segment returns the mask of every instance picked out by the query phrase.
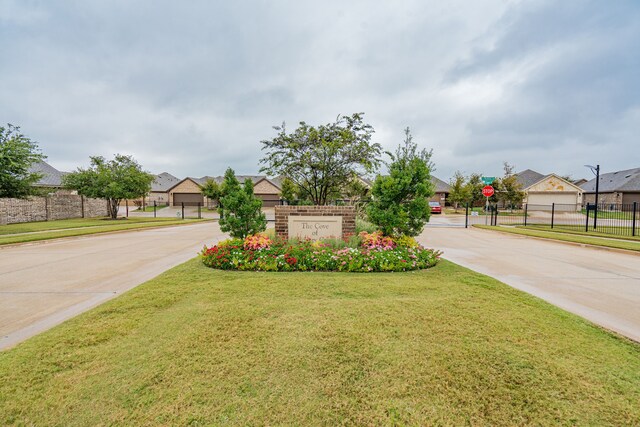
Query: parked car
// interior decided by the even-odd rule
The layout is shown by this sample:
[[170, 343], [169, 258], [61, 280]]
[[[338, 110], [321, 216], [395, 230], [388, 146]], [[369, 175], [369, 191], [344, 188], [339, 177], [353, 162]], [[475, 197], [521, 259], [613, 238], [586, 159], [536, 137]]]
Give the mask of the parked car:
[[441, 214], [442, 212], [442, 208], [439, 202], [430, 201], [429, 204], [431, 212], [431, 213], [436, 214]]

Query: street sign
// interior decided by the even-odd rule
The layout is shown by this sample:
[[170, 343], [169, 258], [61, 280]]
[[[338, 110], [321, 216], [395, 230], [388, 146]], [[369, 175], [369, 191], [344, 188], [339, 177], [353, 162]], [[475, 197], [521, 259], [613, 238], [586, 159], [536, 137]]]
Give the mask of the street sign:
[[483, 186], [482, 192], [483, 196], [487, 197], [488, 198], [494, 195], [494, 189], [492, 186], [488, 185], [487, 184], [484, 188]]
[[482, 177], [481, 179], [484, 185], [490, 185], [495, 181], [495, 177]]

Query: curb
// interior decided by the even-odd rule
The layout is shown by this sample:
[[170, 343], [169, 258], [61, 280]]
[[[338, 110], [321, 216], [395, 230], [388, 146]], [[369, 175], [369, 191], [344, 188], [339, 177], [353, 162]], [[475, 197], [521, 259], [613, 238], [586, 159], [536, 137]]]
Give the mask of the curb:
[[218, 222], [214, 219], [209, 220], [203, 220], [193, 223], [162, 225], [134, 228], [126, 230], [118, 230], [84, 234], [82, 235], [72, 236], [56, 237], [49, 239], [36, 240], [28, 242], [21, 242], [4, 244], [0, 244], [0, 251], [4, 249], [23, 246], [40, 245], [49, 243], [53, 243], [61, 241], [74, 240], [101, 235], [107, 235], [131, 232], [138, 232], [148, 230], [173, 227], [178, 227], [194, 225], [199, 223]]

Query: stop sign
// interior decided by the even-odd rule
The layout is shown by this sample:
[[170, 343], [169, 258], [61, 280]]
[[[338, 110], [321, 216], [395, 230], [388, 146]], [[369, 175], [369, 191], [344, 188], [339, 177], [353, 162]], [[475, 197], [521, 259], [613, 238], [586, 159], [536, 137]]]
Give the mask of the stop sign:
[[490, 197], [494, 195], [494, 189], [492, 186], [488, 185], [482, 188], [482, 194], [486, 197]]

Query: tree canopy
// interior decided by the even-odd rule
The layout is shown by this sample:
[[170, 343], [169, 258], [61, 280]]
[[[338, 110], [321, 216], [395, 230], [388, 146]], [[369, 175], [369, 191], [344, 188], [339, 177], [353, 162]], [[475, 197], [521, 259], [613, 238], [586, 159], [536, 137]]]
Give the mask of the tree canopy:
[[204, 183], [201, 188], [201, 192], [206, 198], [207, 196], [208, 201], [213, 201], [217, 205], [219, 205], [219, 201], [222, 194], [222, 190], [220, 185], [213, 179], [209, 178]]
[[36, 143], [21, 133], [19, 127], [9, 124], [5, 127], [0, 126], [0, 197], [24, 198], [35, 193], [34, 185], [42, 176], [42, 174], [30, 172], [30, 166], [44, 159], [45, 155], [41, 154]]
[[382, 149], [379, 144], [371, 142], [371, 137], [374, 132], [373, 127], [363, 122], [363, 113], [357, 113], [350, 116], [339, 116], [334, 122], [314, 127], [300, 121], [299, 128], [288, 134], [284, 123], [273, 128], [279, 133], [274, 139], [262, 141], [262, 149], [266, 154], [260, 162], [263, 166], [260, 171], [268, 174], [286, 176], [298, 187], [301, 198], [307, 198], [317, 205], [327, 204], [331, 197], [341, 193], [354, 174], [375, 171], [379, 166]]
[[371, 191], [372, 199], [367, 208], [369, 220], [380, 228], [385, 235], [400, 235], [415, 236], [421, 233], [430, 216], [429, 200], [435, 193], [430, 173], [433, 168], [431, 160], [432, 152], [425, 149], [419, 151], [416, 143], [414, 143], [409, 128], [405, 128], [405, 141], [397, 147], [396, 154], [386, 153], [391, 157], [391, 162], [387, 164], [389, 171], [389, 175], [385, 176], [378, 175]]
[[110, 217], [116, 220], [120, 201], [126, 199], [132, 199], [145, 196], [150, 190], [155, 176], [142, 170], [141, 166], [131, 156], [116, 154], [113, 160], [107, 160], [100, 156], [91, 157], [91, 166], [86, 169], [79, 168], [75, 171], [63, 177], [63, 183], [65, 187], [77, 190], [79, 194], [93, 198], [102, 198], [107, 200]]

